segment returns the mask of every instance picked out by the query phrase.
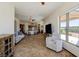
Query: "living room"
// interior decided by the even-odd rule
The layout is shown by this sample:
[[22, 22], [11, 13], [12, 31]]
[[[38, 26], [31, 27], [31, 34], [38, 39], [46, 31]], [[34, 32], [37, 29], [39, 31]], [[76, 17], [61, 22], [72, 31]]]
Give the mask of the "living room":
[[[19, 57], [78, 57], [79, 55], [79, 30], [78, 32], [79, 26], [79, 20], [78, 22], [79, 16], [79, 3], [77, 2], [0, 2], [0, 16], [1, 14], [0, 21], [0, 35], [2, 40], [0, 40], [0, 47], [3, 47], [1, 48], [0, 49], [0, 56], [3, 57], [12, 57], [10, 56]], [[39, 12], [36, 12], [37, 11]], [[2, 43], [3, 42], [5, 43]]]

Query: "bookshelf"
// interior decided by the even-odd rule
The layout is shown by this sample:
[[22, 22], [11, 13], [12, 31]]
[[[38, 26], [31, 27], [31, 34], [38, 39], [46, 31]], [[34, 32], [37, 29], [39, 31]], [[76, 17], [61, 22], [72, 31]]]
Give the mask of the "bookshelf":
[[12, 57], [14, 53], [14, 49], [13, 40], [13, 35], [0, 35], [0, 57]]

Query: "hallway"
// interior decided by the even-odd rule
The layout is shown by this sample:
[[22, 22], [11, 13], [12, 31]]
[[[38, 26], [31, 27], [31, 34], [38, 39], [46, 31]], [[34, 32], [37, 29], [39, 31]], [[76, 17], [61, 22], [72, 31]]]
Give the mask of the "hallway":
[[13, 56], [18, 57], [75, 57], [67, 51], [63, 49], [63, 51], [58, 53], [56, 53], [56, 52], [45, 47], [45, 39], [43, 38], [45, 38], [43, 34], [39, 34], [37, 35], [28, 36], [27, 38], [27, 36], [19, 43], [16, 45], [15, 50], [15, 55]]

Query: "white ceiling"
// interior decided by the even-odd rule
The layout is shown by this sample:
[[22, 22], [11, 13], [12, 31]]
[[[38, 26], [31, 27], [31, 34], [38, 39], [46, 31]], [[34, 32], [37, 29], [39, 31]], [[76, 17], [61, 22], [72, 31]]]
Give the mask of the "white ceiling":
[[41, 5], [41, 3], [39, 2], [17, 2], [13, 3], [15, 5], [15, 9], [16, 17], [23, 20], [28, 20], [31, 15], [33, 19], [40, 20], [44, 18], [57, 8], [64, 3], [56, 2], [45, 2], [45, 5]]

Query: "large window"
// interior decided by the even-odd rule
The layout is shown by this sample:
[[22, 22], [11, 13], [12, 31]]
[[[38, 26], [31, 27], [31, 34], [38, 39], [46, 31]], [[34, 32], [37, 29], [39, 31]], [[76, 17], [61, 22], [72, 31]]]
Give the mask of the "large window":
[[62, 40], [66, 40], [66, 15], [62, 15], [64, 16], [60, 16], [60, 36]]
[[77, 10], [70, 12], [69, 15], [69, 22], [68, 35], [68, 42], [69, 42], [78, 46], [79, 46], [79, 11], [75, 11]]
[[67, 15], [60, 16], [60, 35], [62, 40], [66, 40], [68, 42], [73, 44], [77, 46], [79, 46], [79, 9], [77, 10], [75, 10], [68, 13], [65, 14]]

